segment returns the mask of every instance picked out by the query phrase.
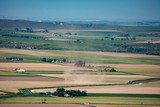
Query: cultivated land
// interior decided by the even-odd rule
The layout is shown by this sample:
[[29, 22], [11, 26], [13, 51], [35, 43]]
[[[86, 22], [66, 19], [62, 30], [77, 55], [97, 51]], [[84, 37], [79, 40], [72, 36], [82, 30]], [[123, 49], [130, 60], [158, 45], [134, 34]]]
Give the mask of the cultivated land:
[[11, 71], [15, 69], [15, 68], [19, 68], [23, 69], [22, 68], [28, 71], [40, 71], [38, 70], [45, 71], [63, 71], [76, 70], [74, 69], [79, 70], [89, 70], [88, 68], [84, 68], [72, 66], [57, 64], [42, 63], [0, 63], [1, 67], [0, 65], [0, 70], [9, 70]]
[[[0, 30], [0, 95], [0, 107], [33, 107], [31, 106], [38, 107], [57, 107], [55, 106], [64, 107], [87, 107], [91, 106], [102, 107], [139, 107], [148, 106], [152, 107], [156, 106], [160, 106], [160, 55], [160, 45], [157, 41], [160, 39], [159, 34], [159, 28], [155, 27], [125, 27], [121, 27], [109, 29], [85, 29], [81, 30], [79, 29], [75, 30], [71, 29], [67, 30], [50, 30], [47, 32], [32, 32], [24, 31], [26, 32], [16, 31], [12, 29], [8, 30], [4, 29]], [[62, 97], [39, 95], [35, 93], [54, 92], [58, 87], [65, 87], [65, 89], [86, 90], [89, 96], [81, 97]], [[31, 91], [32, 95], [24, 96], [15, 94], [23, 89]], [[87, 66], [81, 67], [75, 66], [75, 63], [80, 60], [85, 62]], [[106, 68], [114, 68], [119, 72], [110, 72], [102, 71]], [[57, 62], [42, 61], [42, 58], [53, 59], [57, 60]], [[24, 60], [7, 60], [7, 58], [13, 58], [11, 57], [22, 58]], [[16, 67], [27, 71], [23, 72], [15, 72]], [[63, 58], [67, 62], [60, 62]], [[45, 104], [41, 104], [45, 98]], [[3, 96], [4, 92], [8, 95]], [[151, 40], [151, 44], [147, 42]]]

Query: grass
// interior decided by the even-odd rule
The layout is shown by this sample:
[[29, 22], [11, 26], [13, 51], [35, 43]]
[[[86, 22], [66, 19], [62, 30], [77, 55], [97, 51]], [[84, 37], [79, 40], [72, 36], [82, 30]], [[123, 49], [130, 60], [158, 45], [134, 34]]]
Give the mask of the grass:
[[64, 72], [62, 71], [29, 71], [25, 72], [25, 74], [64, 74]]
[[0, 101], [1, 105], [3, 102], [3, 104], [8, 103], [10, 104], [23, 103], [23, 104], [30, 103], [28, 104], [33, 103], [42, 103], [42, 100], [45, 99], [46, 99], [46, 103], [50, 103], [63, 104], [61, 103], [66, 104], [82, 104], [86, 103], [93, 104], [115, 104], [119, 105], [123, 104], [128, 105], [142, 105], [140, 104], [147, 105], [160, 105], [160, 101], [159, 103], [160, 98], [141, 97], [117, 97], [119, 96], [115, 97], [99, 97], [101, 96], [95, 97], [88, 96], [86, 97], [69, 98], [55, 97], [22, 97], [6, 98], [1, 98]]
[[[4, 58], [2, 59], [4, 60], [0, 60], [0, 62], [41, 62], [41, 57], [29, 55], [16, 54], [12, 53], [8, 53], [4, 52], [3, 54], [2, 52], [0, 53], [1, 59]], [[21, 61], [9, 61], [5, 60], [5, 57], [21, 57], [25, 60]]]
[[17, 76], [15, 77], [19, 76], [17, 77], [26, 77], [30, 76], [28, 77], [32, 76], [36, 76], [34, 75], [38, 76], [40, 76], [35, 74], [62, 74], [65, 72], [61, 71], [63, 72], [57, 71], [59, 72], [55, 71], [28, 71], [24, 73], [20, 73], [8, 71], [0, 71], [0, 76], [11, 76], [9, 77], [15, 76], [13, 77]]
[[160, 68], [119, 68], [120, 71], [123, 71], [129, 73], [160, 73]]
[[0, 76], [21, 76], [19, 77], [24, 76], [34, 76], [32, 75], [23, 73], [19, 73], [8, 71], [0, 71]]
[[118, 68], [118, 70], [124, 73], [134, 74], [145, 75], [157, 77], [159, 77], [160, 73], [160, 68]]
[[116, 96], [121, 97], [140, 97], [145, 98], [143, 97], [154, 98], [160, 98], [160, 94], [121, 94], [107, 93], [88, 93], [88, 96], [93, 97], [118, 97]]

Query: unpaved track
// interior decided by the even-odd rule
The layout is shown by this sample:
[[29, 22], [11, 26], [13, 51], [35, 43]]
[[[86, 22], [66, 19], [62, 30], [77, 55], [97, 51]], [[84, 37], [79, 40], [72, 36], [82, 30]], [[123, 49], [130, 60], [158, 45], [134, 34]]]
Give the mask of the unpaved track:
[[61, 55], [47, 52], [42, 52], [34, 50], [30, 50], [18, 49], [10, 49], [4, 48], [0, 48], [0, 52], [6, 53], [10, 53], [19, 54], [25, 55], [38, 56], [44, 56], [42, 57], [49, 56], [64, 56], [66, 55]]

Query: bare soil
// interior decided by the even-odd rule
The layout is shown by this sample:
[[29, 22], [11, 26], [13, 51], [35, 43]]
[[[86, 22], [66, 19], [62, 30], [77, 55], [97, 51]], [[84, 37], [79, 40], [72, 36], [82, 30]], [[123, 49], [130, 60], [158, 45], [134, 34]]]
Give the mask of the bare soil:
[[17, 68], [24, 69], [28, 71], [64, 71], [79, 70], [91, 70], [88, 68], [76, 67], [72, 65], [73, 66], [69, 65], [59, 64], [43, 63], [0, 63], [0, 70], [7, 70], [12, 71]]
[[76, 89], [85, 90], [90, 93], [124, 93], [128, 94], [126, 93], [135, 94], [160, 94], [160, 87], [142, 87], [138, 86], [140, 87], [129, 86], [131, 87], [127, 86], [98, 86], [96, 87], [79, 87], [73, 88], [71, 89]]
[[148, 105], [150, 106], [146, 105], [98, 105], [95, 107], [157, 107], [159, 106], [154, 106]]

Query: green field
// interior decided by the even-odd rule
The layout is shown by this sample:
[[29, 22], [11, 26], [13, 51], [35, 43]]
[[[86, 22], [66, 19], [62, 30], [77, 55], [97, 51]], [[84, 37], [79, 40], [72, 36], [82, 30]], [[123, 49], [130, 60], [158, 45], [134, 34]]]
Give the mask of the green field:
[[87, 97], [72, 98], [68, 98], [52, 97], [22, 97], [8, 98], [4, 98], [0, 99], [0, 103], [6, 104], [10, 103], [8, 104], [14, 104], [18, 103], [19, 105], [19, 103], [24, 104], [29, 103], [27, 104], [34, 103], [42, 103], [42, 100], [45, 99], [46, 99], [46, 103], [67, 104], [81, 104], [88, 103], [92, 105], [93, 104], [116, 104], [120, 105], [118, 104], [127, 105], [160, 105], [159, 98], [155, 98], [139, 97], [99, 97], [101, 96], [97, 97], [92, 97], [94, 96], [90, 97], [89, 96]]
[[[90, 63], [105, 64], [151, 64], [160, 65], [160, 58], [133, 58], [117, 57], [116, 58], [114, 57], [101, 55], [97, 55], [93, 54], [85, 53], [72, 52], [60, 50], [56, 51], [58, 50], [50, 51], [42, 50], [38, 50], [38, 52], [46, 52], [55, 54], [64, 55], [66, 56], [64, 57], [56, 57], [48, 56], [48, 58], [66, 58], [68, 61], [75, 62], [79, 60], [82, 60], [86, 62], [86, 63]], [[1, 57], [0, 61], [3, 62], [13, 62], [13, 61], [9, 61], [5, 60], [5, 57], [21, 57], [25, 59], [22, 61], [14, 61], [16, 62], [42, 62], [41, 60], [43, 57], [27, 55], [18, 54], [8, 53], [3, 52], [5, 53], [0, 52], [2, 53], [0, 53]]]

